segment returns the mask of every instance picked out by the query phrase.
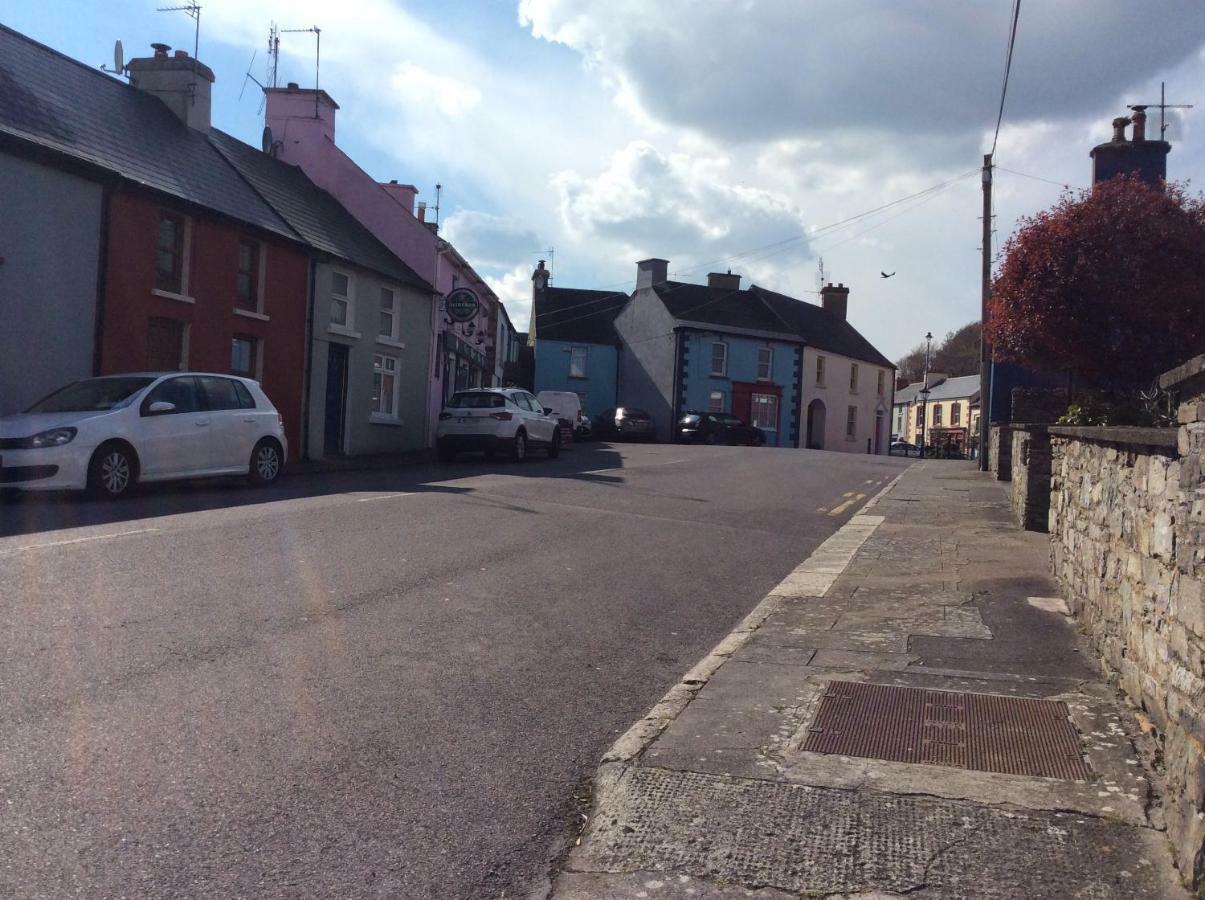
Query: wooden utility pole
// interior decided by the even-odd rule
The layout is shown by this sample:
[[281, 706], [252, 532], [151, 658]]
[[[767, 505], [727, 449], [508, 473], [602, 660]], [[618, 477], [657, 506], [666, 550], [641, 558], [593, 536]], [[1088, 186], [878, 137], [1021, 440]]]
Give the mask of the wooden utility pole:
[[988, 308], [991, 291], [992, 199], [992, 154], [984, 154], [982, 174], [983, 209], [982, 218], [981, 322], [979, 451], [978, 455], [980, 471], [988, 471], [988, 447], [990, 436], [991, 392], [991, 355], [987, 337]]

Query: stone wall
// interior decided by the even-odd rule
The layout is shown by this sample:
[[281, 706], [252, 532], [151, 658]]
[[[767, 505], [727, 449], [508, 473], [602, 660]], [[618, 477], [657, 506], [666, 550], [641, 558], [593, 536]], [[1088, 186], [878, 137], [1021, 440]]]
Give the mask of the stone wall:
[[1027, 530], [1043, 532], [1047, 530], [1051, 493], [1051, 444], [1046, 425], [1021, 425], [1013, 424], [1011, 436], [1011, 489], [1010, 500], [1014, 519], [1019, 526]]
[[1166, 779], [1164, 812], [1174, 852], [1186, 879], [1199, 884], [1205, 872], [1205, 660], [1205, 422], [1186, 422], [1180, 429], [1050, 428], [1052, 467], [1050, 516], [1053, 569], [1071, 606], [1108, 673], [1155, 725], [1161, 746]]
[[1012, 458], [1011, 447], [1011, 424], [993, 424], [990, 429], [989, 450], [989, 468], [996, 476], [997, 480], [1008, 481], [1011, 477], [1011, 462]]

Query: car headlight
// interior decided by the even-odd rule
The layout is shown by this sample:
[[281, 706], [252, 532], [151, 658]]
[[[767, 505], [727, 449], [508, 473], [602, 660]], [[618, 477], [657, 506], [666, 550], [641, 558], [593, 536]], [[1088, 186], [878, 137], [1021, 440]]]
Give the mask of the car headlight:
[[30, 448], [38, 449], [61, 446], [71, 442], [77, 434], [77, 429], [73, 427], [62, 427], [48, 430], [34, 435], [27, 440], [27, 444]]

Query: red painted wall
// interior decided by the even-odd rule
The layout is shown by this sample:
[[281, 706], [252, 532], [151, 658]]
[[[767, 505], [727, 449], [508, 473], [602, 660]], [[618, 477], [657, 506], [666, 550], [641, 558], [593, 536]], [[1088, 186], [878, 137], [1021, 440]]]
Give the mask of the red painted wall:
[[[298, 458], [300, 451], [306, 312], [308, 293], [309, 259], [304, 251], [285, 242], [273, 240], [223, 220], [190, 213], [142, 192], [120, 189], [111, 196], [104, 303], [101, 330], [100, 374], [147, 370], [147, 330], [150, 317], [173, 318], [188, 324], [187, 368], [194, 371], [231, 372], [231, 341], [235, 334], [259, 338], [262, 355], [262, 387], [284, 418], [291, 459]], [[186, 294], [196, 302], [190, 303], [154, 295], [156, 272], [156, 241], [160, 209], [167, 209], [191, 217], [190, 263]], [[263, 312], [268, 321], [235, 314], [239, 237], [254, 239], [266, 247]]]

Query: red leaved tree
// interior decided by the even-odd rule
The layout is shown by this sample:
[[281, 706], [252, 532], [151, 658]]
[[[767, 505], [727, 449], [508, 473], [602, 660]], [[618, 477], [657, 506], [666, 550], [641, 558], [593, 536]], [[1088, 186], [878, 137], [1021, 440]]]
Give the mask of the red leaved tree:
[[1205, 201], [1174, 184], [1154, 189], [1135, 178], [1117, 177], [1077, 196], [1068, 193], [1051, 209], [1024, 220], [1005, 246], [1003, 263], [994, 282], [989, 313], [988, 335], [995, 358], [1044, 370], [1071, 372], [1078, 387], [1147, 388], [1156, 376], [1205, 350]]

